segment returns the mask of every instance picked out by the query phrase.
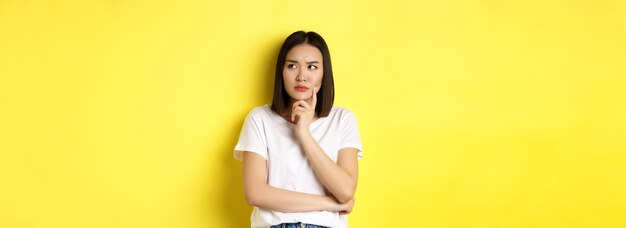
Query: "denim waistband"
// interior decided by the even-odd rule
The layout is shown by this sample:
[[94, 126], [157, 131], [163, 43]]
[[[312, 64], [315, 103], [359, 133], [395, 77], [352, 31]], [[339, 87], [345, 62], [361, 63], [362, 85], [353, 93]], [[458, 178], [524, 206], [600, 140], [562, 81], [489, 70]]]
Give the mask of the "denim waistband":
[[272, 226], [269, 228], [327, 228], [329, 227], [310, 224], [302, 223], [298, 222], [300, 223], [284, 223]]

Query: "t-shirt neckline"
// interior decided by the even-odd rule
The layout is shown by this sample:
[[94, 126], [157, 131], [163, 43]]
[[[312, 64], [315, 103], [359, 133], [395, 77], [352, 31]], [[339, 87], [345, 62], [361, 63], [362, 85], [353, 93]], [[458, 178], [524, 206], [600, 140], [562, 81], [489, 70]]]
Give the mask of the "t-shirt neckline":
[[[266, 104], [265, 107], [271, 112], [273, 117], [279, 119], [282, 123], [286, 123], [287, 125], [291, 127], [295, 127], [296, 124], [292, 123], [293, 122], [288, 121], [281, 116], [277, 113], [272, 110], [270, 104]], [[319, 117], [311, 123], [310, 128], [319, 124], [318, 122], [320, 122], [327, 117]]]

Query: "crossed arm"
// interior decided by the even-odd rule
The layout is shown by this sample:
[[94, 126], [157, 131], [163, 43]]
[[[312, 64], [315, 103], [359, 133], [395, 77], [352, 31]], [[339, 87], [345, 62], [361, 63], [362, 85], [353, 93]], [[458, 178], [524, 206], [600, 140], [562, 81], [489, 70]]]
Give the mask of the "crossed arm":
[[300, 100], [292, 104], [291, 119], [295, 124], [295, 134], [316, 176], [324, 187], [330, 192], [331, 196], [323, 196], [290, 191], [277, 188], [267, 184], [267, 176], [268, 172], [266, 161], [258, 155], [248, 152], [244, 152], [243, 163], [243, 184], [247, 202], [251, 205], [276, 211], [287, 212], [300, 212], [324, 210], [329, 211], [338, 211], [344, 213], [350, 213], [353, 205], [358, 176], [357, 148], [343, 148], [339, 151], [336, 163], [325, 153], [318, 143], [312, 136], [309, 130], [309, 126], [315, 118], [315, 109], [317, 102], [317, 86], [312, 90], [311, 97], [307, 100]]
[[305, 139], [302, 143], [310, 163], [317, 177], [332, 195], [328, 196], [304, 193], [286, 190], [274, 187], [267, 184], [267, 179], [268, 173], [266, 160], [259, 155], [249, 152], [243, 152], [243, 184], [246, 200], [249, 205], [263, 208], [275, 211], [286, 212], [331, 211], [337, 211], [346, 214], [351, 212], [354, 201], [354, 193], [356, 188], [358, 167], [357, 162], [357, 150], [353, 148], [345, 148], [339, 151], [337, 165], [325, 154], [317, 142], [311, 137], [310, 139]]

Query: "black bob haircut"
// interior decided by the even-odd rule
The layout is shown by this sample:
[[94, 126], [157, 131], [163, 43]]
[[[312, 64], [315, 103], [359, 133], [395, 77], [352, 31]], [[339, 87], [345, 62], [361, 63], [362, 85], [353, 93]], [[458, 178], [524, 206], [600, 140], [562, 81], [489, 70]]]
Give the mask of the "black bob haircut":
[[334, 100], [334, 84], [331, 64], [330, 53], [327, 45], [323, 38], [318, 34], [314, 32], [297, 31], [288, 36], [285, 40], [278, 55], [276, 66], [273, 99], [271, 109], [280, 115], [287, 113], [289, 103], [289, 96], [284, 86], [283, 70], [287, 53], [290, 50], [294, 47], [301, 44], [309, 44], [319, 49], [322, 55], [323, 69], [323, 76], [320, 88], [317, 94], [317, 102], [315, 110], [316, 114], [320, 117], [327, 117], [332, 108]]

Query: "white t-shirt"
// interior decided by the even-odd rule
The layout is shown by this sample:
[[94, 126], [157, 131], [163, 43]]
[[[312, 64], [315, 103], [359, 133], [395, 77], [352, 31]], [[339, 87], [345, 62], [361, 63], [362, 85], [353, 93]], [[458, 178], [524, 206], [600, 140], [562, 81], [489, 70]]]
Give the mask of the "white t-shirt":
[[[326, 195], [324, 186], [318, 181], [307, 159], [294, 134], [295, 125], [287, 121], [273, 111], [269, 105], [253, 108], [246, 118], [234, 154], [236, 159], [241, 160], [243, 156], [243, 151], [253, 152], [261, 156], [267, 161], [268, 175], [268, 184], [275, 187], [292, 191], [321, 195]], [[310, 130], [313, 137], [325, 152], [333, 161], [337, 162], [337, 156], [340, 149], [350, 147], [358, 150], [358, 159], [362, 158], [362, 147], [356, 119], [351, 111], [340, 107], [333, 107], [327, 117], [319, 118], [311, 123]], [[283, 223], [295, 223], [300, 222], [332, 227], [344, 228], [348, 227], [347, 216], [341, 215], [337, 212], [323, 211], [295, 213], [285, 213], [272, 211], [261, 208], [255, 207], [251, 216], [251, 224], [253, 228], [270, 226]]]

